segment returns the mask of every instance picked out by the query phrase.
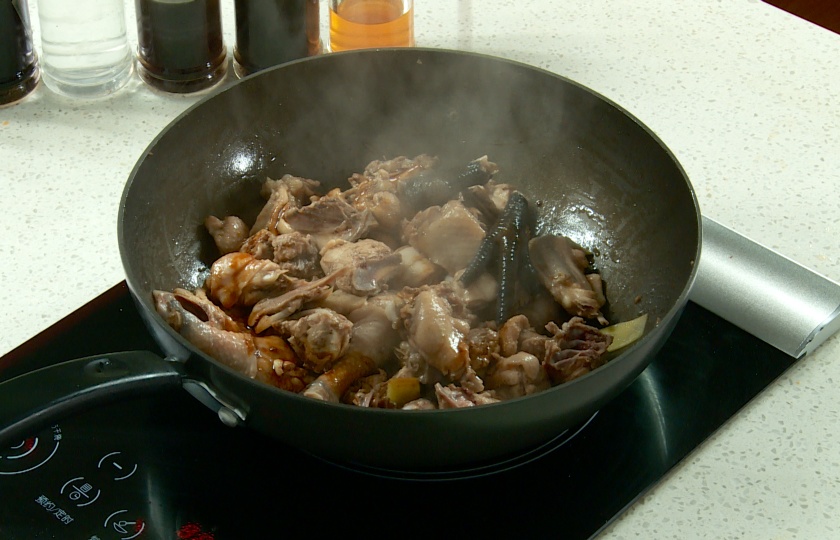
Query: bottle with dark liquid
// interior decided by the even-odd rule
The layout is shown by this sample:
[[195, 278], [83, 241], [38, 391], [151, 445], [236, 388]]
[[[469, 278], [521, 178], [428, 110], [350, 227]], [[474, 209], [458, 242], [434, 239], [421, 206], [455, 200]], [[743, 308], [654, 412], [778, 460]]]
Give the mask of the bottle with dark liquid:
[[319, 0], [235, 0], [236, 42], [234, 50], [234, 68], [237, 75], [241, 77], [269, 67], [318, 53], [320, 49]]
[[138, 26], [138, 40], [139, 74], [146, 83], [160, 90], [176, 93], [187, 93], [209, 88], [221, 81], [226, 71], [226, 49], [223, 41], [219, 0], [136, 0], [136, 7]]
[[27, 0], [0, 0], [0, 105], [8, 104], [16, 101], [27, 95], [37, 86], [40, 76], [37, 58], [33, 45]]

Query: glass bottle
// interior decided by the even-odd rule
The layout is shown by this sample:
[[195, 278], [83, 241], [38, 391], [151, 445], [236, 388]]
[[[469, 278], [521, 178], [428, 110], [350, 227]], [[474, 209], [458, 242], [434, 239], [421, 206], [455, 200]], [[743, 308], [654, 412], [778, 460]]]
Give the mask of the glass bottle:
[[30, 93], [36, 87], [40, 77], [40, 73], [37, 56], [33, 46], [27, 0], [0, 0], [0, 105], [12, 103], [21, 99]]
[[414, 32], [414, 0], [329, 0], [330, 50], [334, 52], [356, 49], [383, 47], [410, 47], [415, 45]]
[[100, 97], [115, 92], [127, 83], [133, 73], [133, 57], [128, 43], [123, 0], [38, 0], [41, 41], [41, 66], [44, 81], [50, 89], [61, 94], [76, 97]]
[[136, 0], [138, 32], [138, 71], [142, 79], [152, 87], [168, 92], [185, 93], [207, 89], [221, 81], [226, 73], [226, 50], [223, 40], [219, 0]]
[[235, 0], [236, 42], [234, 50], [234, 69], [237, 76], [241, 77], [275, 65], [302, 58], [320, 52], [319, 0]]

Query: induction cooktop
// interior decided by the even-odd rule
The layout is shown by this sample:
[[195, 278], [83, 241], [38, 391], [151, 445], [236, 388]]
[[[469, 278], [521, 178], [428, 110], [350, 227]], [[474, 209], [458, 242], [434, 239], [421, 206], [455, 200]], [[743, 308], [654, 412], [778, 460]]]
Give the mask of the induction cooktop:
[[[248, 429], [225, 427], [216, 415], [182, 390], [167, 390], [101, 407], [61, 420], [0, 452], [0, 539], [230, 539], [322, 536], [403, 538], [468, 535], [473, 538], [589, 538], [595, 536], [755, 396], [797, 361], [694, 303], [689, 303], [674, 333], [647, 369], [619, 396], [580, 425], [535, 448], [499, 461], [449, 470], [417, 473], [358, 468], [322, 460]], [[123, 282], [0, 359], [0, 381], [62, 360], [132, 349], [159, 350], [139, 316]]]

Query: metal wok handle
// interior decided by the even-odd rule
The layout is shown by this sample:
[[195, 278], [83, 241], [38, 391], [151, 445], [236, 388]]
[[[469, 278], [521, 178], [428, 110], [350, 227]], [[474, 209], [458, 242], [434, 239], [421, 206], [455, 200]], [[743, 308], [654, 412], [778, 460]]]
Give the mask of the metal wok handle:
[[167, 360], [149, 351], [133, 351], [82, 358], [53, 365], [21, 375], [0, 384], [0, 449], [10, 446], [59, 419], [75, 413], [125, 397], [170, 387], [180, 387], [184, 376], [182, 363]]

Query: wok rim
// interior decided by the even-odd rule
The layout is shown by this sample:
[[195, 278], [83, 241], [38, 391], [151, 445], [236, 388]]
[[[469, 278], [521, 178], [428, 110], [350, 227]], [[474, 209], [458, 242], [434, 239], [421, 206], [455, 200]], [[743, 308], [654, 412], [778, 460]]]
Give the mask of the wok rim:
[[[519, 61], [484, 53], [441, 48], [411, 47], [407, 48], [380, 48], [344, 51], [303, 58], [275, 66], [239, 79], [200, 98], [161, 129], [141, 153], [131, 170], [121, 195], [118, 211], [118, 243], [122, 265], [126, 275], [126, 282], [132, 296], [154, 319], [154, 323], [189, 353], [189, 357], [177, 359], [183, 362], [200, 359], [246, 383], [260, 385], [262, 390], [287, 399], [299, 400], [313, 407], [350, 408], [358, 414], [375, 415], [397, 415], [407, 418], [418, 415], [465, 414], [476, 414], [488, 408], [496, 408], [525, 400], [546, 399], [545, 396], [579, 385], [631, 357], [636, 350], [647, 347], [653, 348], [642, 365], [642, 370], [647, 367], [658, 349], [668, 338], [670, 334], [662, 335], [659, 330], [666, 328], [680, 316], [689, 299], [690, 291], [696, 279], [702, 247], [702, 217], [699, 202], [693, 184], [675, 154], [654, 131], [627, 109], [591, 88], [557, 73]], [[198, 349], [166, 323], [156, 310], [151, 299], [138, 294], [135, 284], [138, 279], [128, 259], [125, 237], [126, 206], [133, 185], [147, 158], [162, 139], [185, 118], [227, 92], [231, 92], [251, 80], [302, 63], [329, 61], [334, 57], [374, 55], [381, 51], [408, 56], [417, 52], [443, 56], [475, 57], [487, 61], [496, 62], [538, 73], [574, 86], [609, 105], [635, 124], [662, 149], [670, 161], [676, 168], [688, 191], [693, 209], [697, 234], [696, 244], [688, 278], [676, 300], [651, 330], [604, 365], [582, 376], [540, 392], [478, 407], [447, 409], [410, 410], [361, 407], [340, 403], [320, 401], [262, 383], [237, 371]], [[632, 383], [638, 374], [627, 383]]]

